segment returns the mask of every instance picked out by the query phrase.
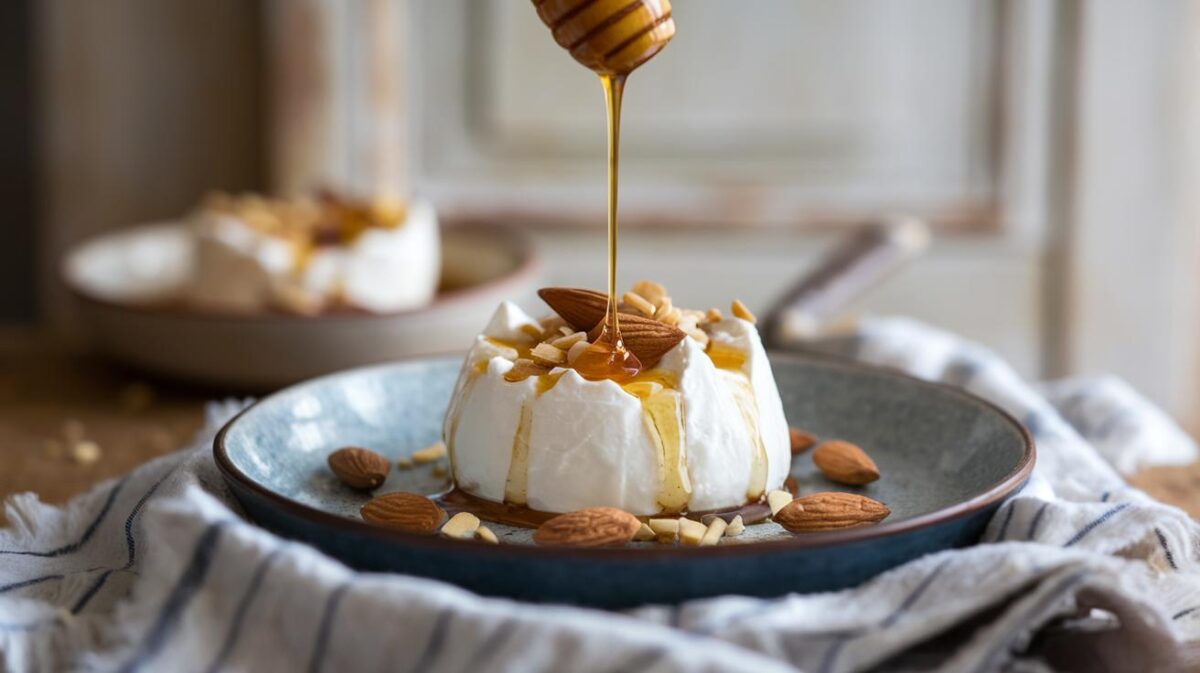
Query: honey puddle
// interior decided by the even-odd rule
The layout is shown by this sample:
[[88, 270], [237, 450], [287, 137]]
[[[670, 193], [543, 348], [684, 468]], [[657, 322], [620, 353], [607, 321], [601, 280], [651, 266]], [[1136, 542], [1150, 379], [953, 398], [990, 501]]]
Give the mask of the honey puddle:
[[[432, 497], [450, 516], [463, 511], [469, 512], [484, 520], [516, 527], [529, 528], [536, 528], [546, 521], [558, 515], [558, 513], [540, 511], [528, 507], [507, 502], [497, 502], [484, 499], [457, 488], [453, 488], [445, 493]], [[753, 502], [736, 508], [691, 512], [685, 512], [690, 518], [703, 521], [713, 517], [719, 517], [729, 521], [740, 515], [746, 525], [765, 521], [770, 513], [769, 508], [765, 503]], [[650, 516], [638, 516], [643, 521], [664, 516], [676, 516], [673, 514], [658, 514]]]

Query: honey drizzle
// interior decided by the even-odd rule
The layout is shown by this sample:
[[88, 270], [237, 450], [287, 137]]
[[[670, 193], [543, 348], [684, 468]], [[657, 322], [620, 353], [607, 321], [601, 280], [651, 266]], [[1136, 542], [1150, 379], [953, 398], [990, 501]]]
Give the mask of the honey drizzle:
[[660, 483], [657, 501], [664, 513], [676, 513], [684, 511], [689, 503], [692, 490], [687, 465], [685, 434], [683, 420], [682, 398], [677, 391], [678, 375], [670, 370], [652, 369], [642, 371], [631, 381], [622, 386], [625, 391], [639, 399], [642, 407], [645, 427], [658, 456]]
[[513, 439], [511, 460], [505, 486], [505, 502], [517, 505], [525, 505], [527, 501], [529, 447], [532, 419], [532, 400], [527, 400], [522, 404], [520, 419]]
[[765, 494], [768, 468], [766, 447], [761, 437], [757, 402], [755, 393], [744, 367], [747, 355], [744, 351], [720, 343], [714, 340], [710, 342], [706, 352], [717, 368], [729, 374], [730, 389], [752, 442], [754, 453], [750, 481], [747, 491], [747, 500], [756, 501]]

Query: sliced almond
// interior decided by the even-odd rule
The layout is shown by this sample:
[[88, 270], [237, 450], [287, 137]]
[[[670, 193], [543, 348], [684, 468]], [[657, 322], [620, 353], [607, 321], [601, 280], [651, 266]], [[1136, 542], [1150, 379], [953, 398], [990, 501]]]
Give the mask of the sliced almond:
[[767, 494], [767, 500], [772, 516], [773, 516], [781, 509], [793, 500], [793, 495], [787, 491], [779, 490], [773, 490]]
[[513, 362], [513, 367], [508, 371], [504, 375], [505, 380], [511, 382], [520, 382], [532, 376], [541, 376], [550, 372], [550, 367], [537, 363], [530, 359], [526, 358], [519, 358]]
[[545, 522], [535, 531], [533, 538], [537, 545], [589, 547], [621, 545], [628, 543], [640, 530], [641, 522], [631, 514], [620, 509], [605, 507], [594, 507], [556, 516]]
[[794, 427], [789, 427], [789, 435], [791, 454], [795, 456], [813, 447], [818, 442], [818, 438], [812, 434]]
[[440, 441], [429, 446], [414, 452], [410, 457], [413, 462], [418, 465], [434, 462], [446, 456], [446, 447], [444, 443]]
[[429, 535], [434, 534], [445, 517], [445, 512], [427, 497], [415, 493], [396, 492], [376, 497], [365, 504], [360, 511], [362, 518], [368, 522], [411, 533]]
[[788, 530], [796, 533], [826, 531], [867, 525], [879, 522], [890, 514], [890, 510], [883, 504], [859, 494], [832, 492], [825, 492], [804, 496], [791, 501], [774, 515], [774, 520]]
[[672, 301], [670, 297], [663, 297], [661, 301], [660, 301], [653, 315], [654, 318], [660, 320], [669, 313], [675, 310]]
[[656, 539], [656, 533], [645, 523], [641, 523], [638, 531], [633, 538], [638, 541], [648, 541]]
[[679, 518], [679, 534], [680, 540], [683, 544], [691, 546], [698, 546], [705, 535], [707, 531], [707, 527], [701, 522], [685, 518]]
[[480, 521], [477, 516], [469, 512], [459, 512], [452, 517], [441, 529], [441, 534], [447, 537], [461, 539], [473, 538], [480, 525]]
[[654, 304], [636, 292], [626, 292], [622, 298], [623, 302], [647, 317], [654, 317], [656, 309]]
[[557, 332], [563, 328], [573, 331], [562, 317], [557, 315], [550, 315], [540, 320], [539, 325], [543, 335], [550, 336]]
[[701, 345], [706, 347], [710, 342], [710, 338], [706, 332], [698, 328], [693, 328], [689, 330], [685, 330], [685, 333]]
[[574, 345], [580, 342], [586, 341], [587, 336], [585, 332], [573, 332], [553, 340], [549, 343], [554, 347], [568, 352]]
[[499, 540], [495, 533], [485, 526], [479, 525], [475, 532], [475, 538], [490, 544], [499, 544]]
[[825, 476], [831, 480], [843, 484], [860, 486], [876, 481], [881, 475], [875, 463], [863, 450], [853, 443], [837, 440], [831, 440], [823, 443], [814, 450], [812, 456], [813, 461]]
[[753, 324], [757, 322], [756, 316], [739, 300], [735, 299], [731, 305], [731, 312], [736, 317], [747, 321]]
[[548, 343], [540, 343], [531, 350], [530, 357], [535, 363], [550, 367], [561, 365], [566, 363], [566, 352]]
[[571, 346], [567, 353], [567, 363], [573, 365], [576, 359], [587, 349], [590, 344], [587, 340], [585, 334], [585, 338]]
[[679, 531], [679, 519], [650, 519], [647, 524], [655, 534], [659, 543], [669, 544], [675, 542], [678, 537]]
[[654, 281], [643, 280], [638, 282], [632, 287], [632, 291], [644, 298], [652, 304], [657, 305], [663, 298], [667, 296], [667, 292], [664, 286]]
[[351, 488], [365, 491], [377, 488], [384, 483], [391, 467], [389, 461], [377, 452], [361, 447], [343, 447], [330, 454], [327, 460], [329, 467], [342, 483]]
[[545, 336], [545, 330], [538, 324], [528, 323], [520, 326], [519, 330], [536, 341], [540, 341]]
[[700, 542], [700, 546], [710, 546], [718, 544], [728, 527], [728, 523], [722, 518], [718, 516], [713, 518], [710, 522]]
[[665, 324], [678, 327], [682, 314], [678, 308], [672, 308], [670, 311], [666, 312], [663, 316], [658, 319]]
[[728, 537], [732, 537], [737, 536], [743, 533], [745, 528], [742, 516], [737, 514], [729, 523], [725, 530], [724, 535]]

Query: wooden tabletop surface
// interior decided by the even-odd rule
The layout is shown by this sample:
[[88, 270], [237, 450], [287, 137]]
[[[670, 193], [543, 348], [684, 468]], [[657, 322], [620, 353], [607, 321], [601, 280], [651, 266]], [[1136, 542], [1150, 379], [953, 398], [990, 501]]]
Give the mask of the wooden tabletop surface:
[[[190, 389], [156, 382], [93, 357], [71, 353], [30, 330], [0, 329], [0, 499], [25, 491], [36, 492], [44, 502], [60, 503], [104, 480], [124, 474], [141, 463], [173, 451], [190, 440], [202, 424], [204, 402], [220, 396], [220, 391]], [[1200, 519], [1200, 463], [1181, 468], [1155, 468], [1134, 476], [1131, 483], [1164, 501], [1181, 507]]]

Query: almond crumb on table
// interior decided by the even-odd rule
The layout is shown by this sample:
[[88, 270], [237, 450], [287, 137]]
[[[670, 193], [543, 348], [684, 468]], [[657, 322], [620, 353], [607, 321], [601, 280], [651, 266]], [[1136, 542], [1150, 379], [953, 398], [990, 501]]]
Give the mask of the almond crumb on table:
[[0, 498], [27, 491], [36, 492], [45, 503], [59, 504], [105, 480], [123, 475], [145, 462], [170, 452], [190, 441], [203, 422], [204, 403], [216, 394], [158, 382], [146, 383], [141, 377], [108, 365], [94, 357], [69, 352], [38, 331], [25, 328], [0, 328]]

